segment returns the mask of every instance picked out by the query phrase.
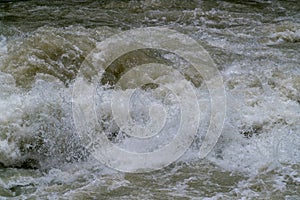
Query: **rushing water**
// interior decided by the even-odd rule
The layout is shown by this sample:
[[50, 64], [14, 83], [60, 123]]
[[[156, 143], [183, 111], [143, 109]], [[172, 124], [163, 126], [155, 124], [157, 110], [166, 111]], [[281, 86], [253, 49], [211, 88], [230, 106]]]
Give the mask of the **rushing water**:
[[[235, 0], [213, 1], [148, 0], [142, 1], [94, 1], [76, 0], [64, 2], [56, 1], [3, 1], [0, 6], [0, 199], [10, 198], [21, 199], [210, 199], [300, 199], [300, 41], [300, 5], [297, 0], [282, 1], [241, 1]], [[201, 142], [196, 139], [188, 151], [177, 161], [165, 168], [154, 172], [135, 174], [118, 172], [106, 167], [91, 157], [82, 145], [76, 133], [72, 113], [72, 87], [81, 64], [89, 53], [101, 41], [114, 34], [129, 29], [150, 26], [162, 26], [174, 29], [195, 39], [207, 50], [217, 65], [223, 78], [227, 96], [227, 114], [222, 135], [212, 152], [204, 159], [199, 159], [197, 153]], [[181, 62], [172, 54], [142, 50], [125, 56], [113, 64], [127, 67], [128, 63], [140, 64], [140, 60], [146, 62], [172, 63], [180, 68]], [[151, 85], [149, 90], [138, 90], [133, 99], [133, 118], [141, 124], [148, 120], [142, 113], [146, 113], [145, 108], [149, 102], [162, 103], [162, 97], [154, 98], [150, 95]], [[101, 116], [103, 120], [103, 128], [115, 143], [139, 151], [144, 151], [148, 146], [142, 143], [135, 145], [133, 141], [119, 133], [111, 119]], [[177, 125], [171, 123], [178, 118], [176, 101], [169, 95], [163, 96], [171, 111], [176, 110], [170, 115], [169, 132]], [[98, 109], [106, 110], [106, 100], [111, 90], [100, 86], [97, 91], [99, 99]], [[199, 83], [200, 102], [208, 103], [206, 88]], [[118, 70], [111, 70], [104, 81], [113, 84], [113, 79], [119, 76]], [[205, 120], [209, 118], [209, 109], [202, 108]], [[202, 77], [195, 77], [191, 79], [196, 85]], [[203, 120], [203, 129], [207, 128], [207, 121]], [[158, 141], [152, 140], [149, 145], [156, 145]]]

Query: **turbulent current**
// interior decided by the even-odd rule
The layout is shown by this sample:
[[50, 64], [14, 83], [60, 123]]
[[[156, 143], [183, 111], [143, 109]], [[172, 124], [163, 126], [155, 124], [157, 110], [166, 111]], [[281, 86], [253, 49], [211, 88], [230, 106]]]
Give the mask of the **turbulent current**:
[[[71, 1], [30, 1], [0, 1], [0, 199], [209, 199], [300, 199], [300, 4], [295, 0], [256, 0], [248, 1], [230, 0], [208, 1], [203, 0], [183, 1], [178, 0], [106, 1], [75, 0]], [[109, 168], [93, 157], [84, 140], [79, 136], [73, 111], [74, 84], [87, 57], [94, 59], [98, 54], [90, 54], [102, 41], [124, 31], [144, 27], [163, 27], [175, 30], [192, 38], [204, 47], [214, 61], [222, 77], [226, 94], [226, 116], [221, 135], [211, 152], [204, 158], [199, 158], [199, 152], [211, 117], [210, 94], [203, 77], [194, 70], [185, 59], [171, 52], [149, 48], [129, 52], [111, 63], [102, 73], [95, 90], [95, 109], [100, 127], [98, 131], [105, 134], [111, 143], [121, 148], [136, 152], [150, 152], [169, 143], [177, 132], [182, 112], [179, 100], [170, 90], [158, 84], [146, 84], [141, 87], [134, 80], [159, 79], [179, 90], [185, 82], [190, 82], [196, 92], [201, 117], [200, 124], [192, 144], [180, 158], [164, 168], [155, 171], [142, 173], [125, 173]], [[131, 120], [140, 125], [162, 123], [151, 118], [151, 105], [156, 105], [158, 109], [163, 108], [166, 115], [161, 135], [152, 138], [136, 139], [117, 125], [111, 109], [111, 97], [117, 86], [124, 92], [134, 90], [129, 106]], [[184, 80], [180, 83], [179, 72], [166, 77], [163, 71], [155, 70], [142, 74], [137, 71], [126, 75], [127, 71], [146, 63], [157, 63], [170, 66], [181, 73]], [[189, 117], [194, 118], [194, 112], [187, 110]], [[184, 96], [187, 101], [193, 103], [189, 96]], [[92, 70], [85, 73], [92, 76]], [[82, 114], [80, 120], [86, 120]]]

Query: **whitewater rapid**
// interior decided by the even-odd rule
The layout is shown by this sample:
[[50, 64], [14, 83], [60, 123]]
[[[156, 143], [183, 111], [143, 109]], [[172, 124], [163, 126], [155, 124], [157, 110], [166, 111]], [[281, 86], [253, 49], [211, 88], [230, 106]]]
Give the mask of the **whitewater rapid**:
[[[108, 4], [103, 10], [109, 10], [99, 15], [97, 9], [90, 9], [81, 19], [87, 23], [69, 23], [74, 16], [79, 17], [80, 9], [76, 9], [70, 5], [64, 5], [65, 10], [71, 10], [63, 22], [58, 20], [58, 24], [43, 24], [48, 20], [41, 15], [40, 24], [37, 28], [35, 23], [27, 29], [20, 24], [18, 29], [13, 25], [0, 23], [0, 156], [1, 170], [0, 195], [29, 197], [66, 198], [71, 196], [80, 198], [87, 194], [94, 198], [106, 197], [111, 198], [124, 195], [128, 198], [150, 198], [153, 192], [161, 198], [170, 196], [192, 198], [202, 197], [223, 198], [257, 198], [261, 195], [265, 198], [284, 197], [299, 198], [300, 126], [300, 53], [299, 49], [300, 33], [300, 23], [293, 9], [284, 9], [285, 3], [261, 3], [250, 12], [240, 11], [243, 5], [225, 1], [219, 2], [218, 6], [203, 2], [192, 4], [183, 9], [170, 7], [165, 11], [159, 10], [160, 6], [169, 5], [163, 1], [143, 3], [133, 3], [129, 10], [124, 2], [117, 6], [120, 10], [124, 9], [135, 14], [137, 19], [125, 13], [123, 18], [118, 13], [113, 16], [114, 3]], [[146, 26], [165, 26], [188, 35], [199, 42], [209, 53], [217, 65], [223, 79], [226, 93], [226, 116], [223, 131], [215, 147], [205, 159], [199, 159], [199, 151], [209, 123], [211, 109], [209, 92], [201, 77], [193, 77], [193, 71], [186, 71], [190, 77], [185, 79], [194, 85], [200, 109], [201, 121], [198, 131], [193, 143], [183, 156], [168, 167], [156, 172], [145, 174], [128, 174], [114, 171], [93, 158], [81, 139], [75, 127], [72, 108], [74, 83], [81, 65], [85, 58], [100, 42], [125, 29]], [[169, 64], [175, 69], [186, 70], [187, 62], [170, 52], [147, 50], [135, 51], [112, 64], [112, 68], [107, 71], [97, 87], [96, 108], [101, 129], [114, 144], [131, 151], [146, 152], [167, 144], [174, 137], [180, 118], [180, 105], [177, 98], [169, 90], [153, 85], [137, 89], [132, 97], [130, 106], [132, 119], [142, 125], [149, 122], [149, 105], [154, 104], [165, 109], [168, 115], [162, 136], [143, 141], [124, 134], [113, 120], [110, 105], [114, 82], [131, 63], [138, 64], [155, 62]], [[277, 16], [269, 11], [270, 6], [278, 12], [290, 12], [295, 17]], [[59, 11], [56, 6], [35, 7], [33, 11], [39, 13], [43, 10]], [[92, 20], [95, 14], [105, 22], [100, 26]], [[129, 92], [134, 89], [124, 83], [123, 90]], [[171, 87], [178, 87], [182, 85], [175, 82]], [[148, 184], [150, 188], [144, 188], [143, 184]], [[137, 191], [143, 189], [145, 193], [141, 194]], [[172, 78], [178, 78], [175, 72]], [[122, 19], [122, 23], [115, 19]], [[181, 17], [177, 18], [179, 12]]]

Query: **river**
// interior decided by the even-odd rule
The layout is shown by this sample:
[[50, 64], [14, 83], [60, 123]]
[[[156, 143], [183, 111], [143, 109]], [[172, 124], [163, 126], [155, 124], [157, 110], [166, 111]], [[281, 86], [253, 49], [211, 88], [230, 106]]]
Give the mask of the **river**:
[[[29, 1], [0, 1], [0, 199], [282, 199], [293, 200], [300, 199], [300, 5], [297, 0], [220, 0], [216, 1], [202, 0], [181, 1], [177, 0], [151, 0], [93, 1], [89, 0], [51, 1], [27, 0]], [[72, 106], [73, 89], [81, 67], [88, 55], [105, 39], [125, 31], [147, 27], [162, 27], [175, 30], [195, 40], [207, 51], [217, 67], [222, 79], [226, 94], [226, 115], [221, 135], [213, 149], [205, 158], [199, 158], [199, 150], [211, 115], [209, 92], [202, 79], [191, 71], [187, 72], [198, 96], [202, 119], [193, 143], [181, 157], [166, 167], [153, 171], [141, 173], [128, 173], [115, 170], [103, 164], [91, 155], [76, 131]], [[135, 122], [142, 125], [149, 123], [148, 105], [154, 103], [168, 111], [169, 115], [166, 122], [166, 136], [155, 138], [149, 141], [138, 141], [127, 135], [118, 128], [110, 115], [109, 106], [109, 98], [118, 78], [130, 64], [154, 63], [168, 64], [184, 71], [185, 61], [172, 53], [159, 50], [144, 49], [127, 54], [113, 63], [112, 69], [107, 69], [97, 87], [96, 108], [102, 129], [113, 144], [133, 151], [142, 152], [167, 143], [177, 130], [180, 111], [176, 97], [156, 85], [147, 85], [133, 94], [131, 105], [131, 116]], [[140, 79], [136, 74], [129, 79]], [[174, 80], [170, 78], [163, 79], [167, 81]]]

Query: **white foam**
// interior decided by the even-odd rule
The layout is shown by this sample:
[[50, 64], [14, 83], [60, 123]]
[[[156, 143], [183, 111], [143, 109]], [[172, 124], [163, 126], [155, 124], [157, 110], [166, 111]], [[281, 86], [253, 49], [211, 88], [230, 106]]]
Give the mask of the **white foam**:
[[[7, 42], [5, 37], [1, 35], [0, 36], [0, 64], [3, 58], [7, 53]], [[1, 69], [1, 65], [0, 67]]]

